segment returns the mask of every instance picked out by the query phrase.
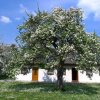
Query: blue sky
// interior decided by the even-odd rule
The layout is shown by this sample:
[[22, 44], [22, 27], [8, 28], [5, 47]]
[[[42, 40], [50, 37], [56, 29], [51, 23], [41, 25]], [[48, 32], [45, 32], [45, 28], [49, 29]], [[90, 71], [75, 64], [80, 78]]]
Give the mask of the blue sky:
[[18, 25], [22, 24], [23, 21], [25, 16], [26, 16], [25, 11], [35, 14], [37, 10], [37, 1], [38, 1], [39, 7], [41, 11], [45, 10], [46, 11], [50, 11], [55, 7], [61, 7], [65, 9], [67, 9], [71, 7], [73, 7], [78, 8], [76, 7], [82, 8], [82, 9], [84, 12], [84, 21], [85, 29], [87, 32], [91, 32], [95, 31], [97, 34], [98, 35], [100, 36], [100, 27], [99, 29], [100, 25], [100, 0], [4, 0], [0, 0], [0, 42], [2, 42], [7, 44], [16, 43], [15, 40], [16, 36], [18, 35], [18, 31], [17, 29]]

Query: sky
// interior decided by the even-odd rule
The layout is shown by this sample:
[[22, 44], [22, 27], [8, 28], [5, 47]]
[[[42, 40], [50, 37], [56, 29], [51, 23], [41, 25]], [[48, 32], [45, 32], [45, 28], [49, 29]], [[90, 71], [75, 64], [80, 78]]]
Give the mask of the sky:
[[100, 0], [0, 0], [0, 43], [10, 44], [15, 43], [16, 43], [15, 39], [18, 35], [19, 33], [17, 27], [22, 24], [25, 18], [27, 18], [27, 16], [25, 12], [32, 13], [34, 15], [36, 14], [37, 10], [37, 3], [38, 1], [39, 9], [42, 11], [50, 11], [54, 8], [57, 7], [61, 7], [65, 9], [69, 9], [71, 7], [77, 8], [81, 8], [84, 13], [83, 14], [83, 21], [85, 28], [86, 32], [90, 32], [90, 33], [95, 31], [99, 37], [100, 35], [100, 4]]

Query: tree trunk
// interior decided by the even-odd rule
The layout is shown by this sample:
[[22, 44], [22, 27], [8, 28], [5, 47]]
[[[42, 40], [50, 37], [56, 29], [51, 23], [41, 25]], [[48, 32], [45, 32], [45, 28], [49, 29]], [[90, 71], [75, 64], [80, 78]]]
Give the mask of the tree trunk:
[[63, 73], [64, 69], [63, 71], [63, 66], [59, 66], [61, 67], [58, 67], [57, 72], [57, 87], [59, 90], [63, 90]]

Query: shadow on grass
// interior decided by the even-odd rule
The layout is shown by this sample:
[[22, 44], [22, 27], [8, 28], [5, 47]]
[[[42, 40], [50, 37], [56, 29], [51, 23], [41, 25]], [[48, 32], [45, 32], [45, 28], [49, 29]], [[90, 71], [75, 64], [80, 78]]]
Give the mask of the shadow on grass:
[[34, 82], [16, 82], [16, 84], [11, 85], [10, 84], [9, 89], [17, 91], [21, 91], [28, 90], [37, 92], [40, 91], [38, 92], [42, 91], [41, 92], [43, 91], [44, 92], [57, 90], [54, 88], [56, 87], [54, 83], [48, 83]]
[[75, 83], [68, 83], [66, 84], [65, 85], [65, 89], [66, 93], [73, 94], [81, 94], [92, 95], [97, 94], [100, 89], [100, 86], [96, 87], [95, 88], [96, 84], [95, 85], [93, 84], [89, 84]]
[[64, 91], [61, 91], [57, 90], [56, 84], [54, 83], [45, 83], [31, 82], [30, 83], [26, 82], [27, 83], [23, 82], [15, 82], [17, 83], [9, 86], [9, 89], [17, 91], [22, 91], [37, 92], [57, 92], [58, 91], [64, 94], [66, 93], [67, 94], [83, 94], [90, 95], [97, 94], [98, 91], [100, 91], [100, 85], [99, 87], [100, 84], [88, 84], [74, 83], [65, 83], [64, 86]]

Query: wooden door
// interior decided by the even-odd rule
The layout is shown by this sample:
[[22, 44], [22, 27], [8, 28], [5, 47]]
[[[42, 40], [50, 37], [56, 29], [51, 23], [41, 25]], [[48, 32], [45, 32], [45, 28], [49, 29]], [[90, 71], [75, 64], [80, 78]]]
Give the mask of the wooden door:
[[72, 68], [72, 81], [75, 82], [73, 81], [77, 82], [78, 80], [78, 71], [74, 68]]
[[33, 68], [32, 71], [32, 81], [38, 81], [38, 68]]

